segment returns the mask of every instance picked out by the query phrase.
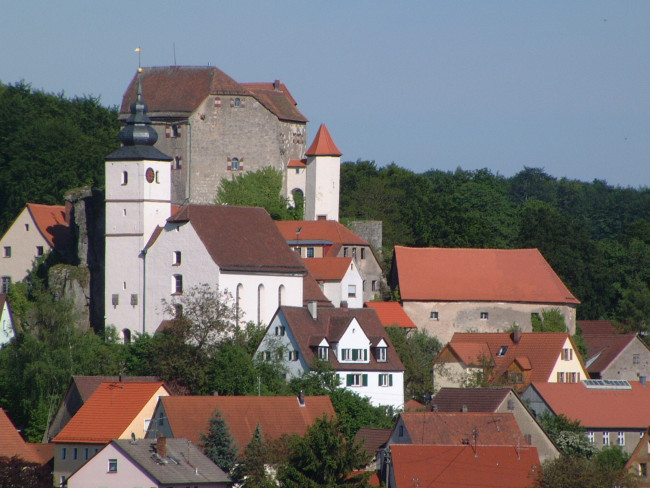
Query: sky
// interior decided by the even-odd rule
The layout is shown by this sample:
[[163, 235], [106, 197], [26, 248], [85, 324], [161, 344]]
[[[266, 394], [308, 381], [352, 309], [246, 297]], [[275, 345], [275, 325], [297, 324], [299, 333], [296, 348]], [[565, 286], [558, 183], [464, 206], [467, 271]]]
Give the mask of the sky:
[[447, 171], [485, 169], [508, 178], [526, 167], [544, 168], [549, 175], [590, 182], [597, 179], [625, 187], [650, 187], [650, 2], [646, 0], [478, 1], [360, 0], [232, 1], [164, 0], [150, 1], [27, 0], [1, 3], [3, 25], [0, 31], [0, 83], [11, 84], [24, 80], [33, 88], [70, 97], [94, 96], [105, 106], [121, 105], [121, 97], [138, 67], [138, 46], [142, 66], [214, 65], [239, 82], [269, 82], [278, 79], [285, 83], [308, 120], [308, 142], [320, 124], [325, 122], [345, 161], [374, 160], [379, 167], [392, 163], [419, 173], [432, 169]]

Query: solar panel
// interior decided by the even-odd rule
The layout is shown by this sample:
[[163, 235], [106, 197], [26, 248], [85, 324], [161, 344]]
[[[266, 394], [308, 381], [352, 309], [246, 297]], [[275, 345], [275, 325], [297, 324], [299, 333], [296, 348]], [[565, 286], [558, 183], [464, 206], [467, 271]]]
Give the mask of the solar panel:
[[631, 389], [631, 386], [629, 382], [625, 380], [593, 379], [582, 380], [582, 382], [586, 388], [591, 389]]

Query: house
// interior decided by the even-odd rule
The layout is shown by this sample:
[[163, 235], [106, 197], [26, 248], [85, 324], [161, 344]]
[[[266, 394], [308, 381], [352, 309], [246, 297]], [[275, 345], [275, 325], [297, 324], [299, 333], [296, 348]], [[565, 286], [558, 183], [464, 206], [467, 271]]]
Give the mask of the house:
[[502, 387], [494, 388], [442, 388], [432, 400], [431, 405], [434, 411], [443, 412], [512, 413], [522, 433], [527, 445], [531, 445], [535, 447], [541, 461], [552, 460], [558, 457], [560, 453], [558, 449], [542, 428], [533, 414], [521, 400], [513, 389]]
[[619, 380], [596, 380], [588, 379], [578, 383], [532, 383], [521, 396], [523, 401], [528, 403], [529, 407], [538, 417], [547, 412], [552, 415], [564, 414], [569, 419], [579, 421], [591, 443], [598, 448], [617, 445], [628, 454], [632, 452], [650, 424], [650, 414], [647, 407], [650, 403], [650, 388], [643, 382]]
[[171, 394], [162, 382], [103, 382], [52, 441], [55, 445], [54, 470], [54, 484], [64, 484], [70, 474], [88, 461], [113, 439], [145, 438], [144, 437], [159, 397]]
[[147, 106], [140, 93], [130, 116], [120, 134], [123, 146], [106, 157], [105, 323], [120, 330], [125, 341], [129, 341], [133, 333], [155, 332], [165, 317], [162, 301], [173, 302], [195, 285], [207, 284], [231, 295], [242, 319], [267, 324], [279, 304], [302, 306], [303, 278], [306, 274], [305, 265], [289, 248], [266, 211], [258, 208], [186, 204], [172, 215], [171, 202], [172, 177], [171, 158], [153, 147], [158, 137], [147, 114]]
[[54, 248], [65, 255], [72, 240], [72, 233], [70, 228], [65, 206], [45, 205], [28, 203], [0, 240], [0, 293], [4, 294], [8, 293], [11, 283], [22, 281], [31, 270], [34, 260], [45, 255]]
[[514, 249], [412, 248], [396, 246], [389, 283], [393, 291], [398, 289], [404, 309], [419, 328], [425, 329], [444, 343], [448, 342], [455, 332], [495, 332], [507, 330], [516, 325], [525, 332], [532, 331], [531, 316], [540, 316], [545, 310], [558, 309], [563, 316], [569, 333], [575, 333], [575, 316], [578, 300], [573, 296], [537, 249]]
[[637, 486], [640, 488], [646, 488], [650, 487], [650, 479], [648, 475], [648, 467], [650, 464], [650, 437], [647, 430], [643, 435], [626, 463], [625, 468], [638, 476], [637, 481]]
[[40, 465], [44, 465], [51, 462], [54, 454], [52, 445], [45, 444], [27, 443], [22, 437], [9, 418], [4, 410], [0, 407], [0, 457], [12, 458], [17, 457], [29, 463], [36, 463]]
[[540, 471], [540, 462], [535, 448], [530, 446], [522, 446], [515, 448], [508, 446], [480, 446], [476, 448], [472, 445], [391, 445], [391, 465], [388, 488], [411, 488], [415, 487], [442, 488], [450, 487], [467, 488], [483, 487], [488, 488], [500, 488], [504, 487], [521, 488], [533, 487]]
[[59, 408], [57, 412], [50, 422], [45, 432], [43, 442], [50, 442], [65, 426], [103, 382], [160, 382], [159, 378], [155, 377], [133, 376], [89, 376], [73, 375], [69, 383]]
[[336, 414], [328, 396], [305, 396], [301, 397], [287, 396], [260, 397], [246, 396], [162, 396], [156, 406], [152, 422], [147, 433], [147, 438], [154, 439], [160, 434], [168, 438], [184, 437], [196, 445], [202, 445], [201, 435], [208, 432], [210, 420], [218, 410], [226, 423], [237, 447], [241, 453], [251, 439], [255, 429], [259, 423], [266, 441], [277, 439], [285, 434], [302, 436], [317, 419], [326, 416], [332, 419]]
[[647, 378], [650, 374], [650, 347], [635, 333], [624, 333], [614, 327], [607, 321], [577, 321], [582, 330], [582, 336], [588, 348], [588, 353], [585, 363], [590, 378], [597, 379], [618, 379], [632, 381], [637, 381], [642, 376]]
[[357, 431], [355, 438], [355, 442], [362, 446], [362, 449], [366, 451], [367, 454], [371, 456], [372, 461], [368, 468], [373, 471], [381, 470], [381, 466], [378, 462], [382, 457], [378, 454], [386, 448], [389, 439], [393, 429], [386, 429], [363, 427]]
[[187, 200], [192, 203], [207, 204], [214, 201], [221, 179], [270, 166], [282, 172], [287, 196], [297, 189], [304, 193], [305, 187], [286, 187], [289, 161], [305, 157], [307, 120], [298, 110], [296, 102], [284, 83], [239, 83], [216, 67], [176, 66], [159, 67], [144, 67], [135, 74], [125, 92], [119, 116], [124, 121], [130, 116], [130, 107], [137, 100], [139, 85], [146, 96], [158, 141], [155, 147], [162, 152], [171, 156], [172, 164], [171, 180], [173, 201], [179, 203]]
[[455, 333], [450, 341], [440, 352], [434, 361], [434, 388], [471, 386], [481, 380], [494, 385], [509, 385], [522, 392], [530, 382], [545, 382], [576, 383], [587, 377], [586, 370], [575, 345], [568, 333], [549, 332], [523, 333], [517, 328], [513, 333]]
[[345, 258], [335, 257], [326, 257], [324, 258], [312, 258], [304, 259], [305, 264], [309, 270], [310, 273], [322, 289], [326, 297], [337, 307], [341, 307], [341, 302], [346, 301], [349, 308], [362, 308], [363, 303], [362, 288], [362, 279], [358, 269], [352, 257]]
[[365, 302], [363, 307], [375, 309], [381, 321], [385, 327], [399, 327], [407, 330], [411, 330], [416, 328], [415, 324], [405, 312], [402, 306], [399, 302], [382, 302], [372, 301], [370, 302]]
[[313, 303], [306, 307], [279, 306], [255, 355], [268, 360], [277, 355], [282, 355], [288, 377], [297, 377], [310, 370], [316, 361], [322, 361], [330, 365], [337, 374], [341, 385], [369, 399], [375, 405], [386, 405], [402, 409], [404, 402], [404, 368], [385, 330], [374, 309], [319, 308]]
[[0, 347], [10, 342], [15, 335], [14, 323], [9, 301], [7, 294], [0, 294]]
[[161, 488], [184, 488], [190, 486], [200, 486], [204, 488], [226, 488], [232, 486], [231, 478], [213, 462], [198, 448], [185, 438], [170, 439], [160, 436], [157, 440], [145, 439], [116, 439], [111, 441], [91, 459], [71, 475], [67, 481], [67, 488], [86, 488], [90, 486], [101, 486], [124, 487], [141, 486]]
[[352, 257], [362, 277], [363, 301], [367, 302], [382, 296], [382, 269], [379, 261], [370, 244], [343, 225], [333, 220], [318, 220], [312, 221], [305, 220], [301, 221], [277, 221], [276, 225], [289, 246], [304, 258], [345, 257]]

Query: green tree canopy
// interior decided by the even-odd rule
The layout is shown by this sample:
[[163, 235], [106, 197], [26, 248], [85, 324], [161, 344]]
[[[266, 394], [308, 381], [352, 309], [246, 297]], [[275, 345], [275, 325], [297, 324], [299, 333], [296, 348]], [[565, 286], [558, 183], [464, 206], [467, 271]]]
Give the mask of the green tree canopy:
[[227, 425], [220, 412], [217, 409], [210, 420], [208, 431], [201, 434], [201, 440], [204, 453], [216, 464], [228, 474], [233, 468], [237, 460], [237, 448]]

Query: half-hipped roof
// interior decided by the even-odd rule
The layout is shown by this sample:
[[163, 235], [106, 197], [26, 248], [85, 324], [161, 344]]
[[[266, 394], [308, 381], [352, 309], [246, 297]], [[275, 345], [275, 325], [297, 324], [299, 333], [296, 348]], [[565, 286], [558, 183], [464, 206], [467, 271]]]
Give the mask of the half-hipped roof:
[[537, 249], [517, 249], [511, 250], [493, 249], [443, 248], [413, 248], [396, 246], [393, 265], [396, 269], [400, 292], [402, 300], [431, 301], [487, 301], [566, 304], [578, 304], [579, 302], [570, 292]]

